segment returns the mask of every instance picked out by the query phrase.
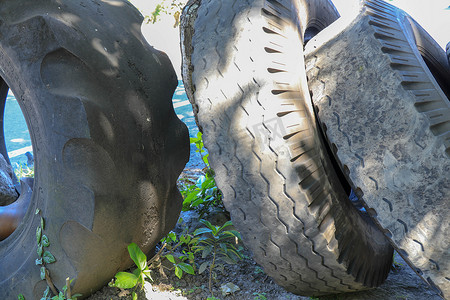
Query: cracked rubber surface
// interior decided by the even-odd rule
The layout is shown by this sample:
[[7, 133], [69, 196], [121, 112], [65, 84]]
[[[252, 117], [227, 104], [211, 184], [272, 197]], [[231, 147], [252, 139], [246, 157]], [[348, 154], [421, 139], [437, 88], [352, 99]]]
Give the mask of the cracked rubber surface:
[[449, 100], [450, 70], [445, 53], [419, 25], [403, 12], [383, 1], [372, 0], [363, 2], [359, 15], [349, 24], [338, 25], [318, 35], [306, 47], [306, 63], [308, 82], [319, 119], [343, 169], [347, 171], [349, 182], [400, 253], [419, 274], [445, 297], [450, 297], [450, 158], [450, 104]]
[[[189, 2], [183, 13], [182, 23], [183, 77], [188, 95], [193, 105], [199, 127], [203, 132], [204, 143], [210, 154], [209, 160], [216, 173], [216, 182], [223, 193], [225, 206], [230, 211], [233, 223], [242, 234], [244, 242], [251, 250], [255, 259], [276, 282], [291, 292], [304, 295], [321, 295], [355, 291], [380, 285], [387, 278], [392, 258], [392, 247], [373, 223], [360, 214], [351, 204], [332, 167], [319, 133], [306, 84], [301, 37], [312, 20], [324, 27], [338, 17], [329, 1], [299, 1], [297, 8], [292, 1], [231, 1], [203, 0]], [[304, 17], [299, 21], [297, 15]]]
[[49, 251], [56, 257], [56, 263], [46, 265], [54, 284], [61, 290], [67, 276], [73, 279], [72, 292], [87, 296], [108, 282], [116, 272], [131, 266], [126, 246], [134, 241], [147, 253], [176, 223], [183, 203], [175, 183], [189, 157], [189, 140], [186, 126], [177, 118], [170, 100], [177, 84], [176, 75], [167, 56], [148, 45], [139, 30], [143, 17], [126, 1], [2, 1], [0, 8], [0, 75], [4, 80], [2, 87], [9, 86], [18, 100], [30, 130], [35, 160], [35, 176], [30, 206], [23, 221], [12, 235], [0, 243], [0, 299], [16, 299], [20, 292], [28, 299], [40, 299], [47, 284], [40, 277], [40, 266], [34, 265], [37, 258], [36, 231], [41, 217], [34, 212], [39, 208], [46, 224], [44, 231], [50, 241]]

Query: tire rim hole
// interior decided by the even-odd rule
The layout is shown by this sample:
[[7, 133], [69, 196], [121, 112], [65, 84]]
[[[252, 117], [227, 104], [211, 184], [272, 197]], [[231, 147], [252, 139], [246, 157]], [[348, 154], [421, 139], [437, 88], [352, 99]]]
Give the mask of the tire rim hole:
[[304, 33], [304, 46], [321, 31], [321, 29], [320, 29], [315, 26], [311, 26], [307, 27]]
[[[0, 82], [0, 113], [2, 113], [2, 119], [3, 127], [0, 136], [0, 152], [3, 156], [6, 163], [11, 169], [7, 170], [7, 167], [1, 167], [2, 176], [8, 176], [11, 180], [12, 188], [16, 190], [17, 196], [12, 198], [0, 193], [0, 241], [4, 240], [12, 234], [17, 228], [23, 219], [28, 209], [31, 197], [31, 191], [33, 187], [34, 173], [34, 161], [30, 135], [25, 119], [19, 104], [12, 92], [3, 80]], [[2, 189], [8, 187], [8, 182], [4, 182]]]

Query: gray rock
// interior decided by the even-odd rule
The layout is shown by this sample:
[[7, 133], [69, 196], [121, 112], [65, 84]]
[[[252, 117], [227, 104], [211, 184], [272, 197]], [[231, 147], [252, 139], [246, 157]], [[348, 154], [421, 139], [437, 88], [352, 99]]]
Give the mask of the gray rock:
[[0, 206], [4, 206], [10, 204], [15, 201], [18, 197], [18, 195], [12, 180], [13, 176], [14, 176], [12, 168], [6, 161], [4, 157], [0, 153]]
[[28, 167], [32, 167], [34, 164], [34, 158], [32, 153], [30, 152], [26, 152], [25, 155], [27, 158], [27, 165]]

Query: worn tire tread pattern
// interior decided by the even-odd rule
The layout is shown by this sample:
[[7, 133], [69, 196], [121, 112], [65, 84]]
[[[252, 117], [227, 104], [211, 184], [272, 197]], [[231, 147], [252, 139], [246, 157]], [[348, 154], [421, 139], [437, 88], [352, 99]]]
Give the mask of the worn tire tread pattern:
[[[389, 175], [388, 171], [382, 171], [383, 163], [387, 169], [392, 166], [390, 152], [387, 158], [377, 154], [388, 148], [392, 153], [394, 148], [389, 145], [373, 146], [377, 143], [357, 135], [358, 127], [365, 121], [355, 122], [355, 117], [361, 120], [370, 119], [362, 113], [362, 105], [353, 105], [351, 101], [368, 102], [377, 101], [370, 94], [365, 100], [363, 95], [351, 100], [342, 90], [356, 88], [347, 82], [358, 81], [359, 90], [373, 83], [360, 78], [358, 72], [367, 72], [362, 68], [351, 75], [342, 75], [340, 70], [330, 72], [329, 61], [341, 65], [349, 64], [350, 60], [342, 54], [337, 60], [337, 52], [345, 51], [349, 53], [361, 51], [368, 53], [373, 50], [361, 42], [363, 50], [353, 50], [360, 41], [353, 41], [348, 48], [328, 42], [318, 46], [319, 50], [307, 50], [307, 71], [314, 104], [332, 147], [336, 148], [336, 156], [342, 167], [347, 169], [349, 178], [359, 197], [365, 201], [367, 208], [392, 241], [398, 251], [413, 268], [433, 287], [444, 297], [449, 296], [450, 280], [448, 276], [449, 246], [448, 202], [449, 192], [450, 103], [442, 89], [450, 82], [449, 63], [445, 61], [445, 55], [430, 58], [442, 69], [445, 84], [440, 86], [423, 62], [418, 58], [426, 49], [413, 49], [411, 45], [413, 28], [418, 26], [411, 18], [391, 5], [379, 0], [366, 0], [361, 15], [350, 27], [356, 22], [367, 23], [370, 29], [368, 35], [379, 52], [370, 58], [389, 68], [382, 76], [390, 76], [407, 94], [398, 99], [406, 99], [397, 106], [401, 109], [413, 107], [414, 113], [408, 108], [408, 116], [415, 115], [411, 127], [400, 139], [409, 140], [411, 153], [395, 154], [406, 161], [413, 160], [422, 161], [424, 157], [432, 157], [440, 162], [438, 167], [424, 163], [420, 167], [421, 176], [437, 183], [434, 187], [436, 198], [432, 197], [436, 210], [431, 209], [426, 203], [430, 196], [424, 196], [414, 188], [413, 195], [410, 200], [403, 196], [398, 197], [394, 187], [390, 192], [386, 181]], [[431, 223], [430, 216], [417, 228], [421, 220], [411, 217], [411, 207], [423, 214], [424, 219], [427, 212], [441, 218], [443, 222]], [[441, 226], [431, 240], [427, 240], [427, 231], [424, 227]], [[349, 45], [351, 40], [349, 30], [338, 36]], [[391, 134], [400, 134], [394, 129], [390, 133], [387, 126], [380, 125], [379, 131], [385, 130], [387, 138]], [[335, 86], [330, 78], [343, 78], [340, 89]], [[399, 159], [397, 172], [401, 172], [401, 168], [404, 161]], [[431, 135], [421, 133], [425, 125]], [[379, 106], [383, 108], [387, 100], [381, 99]], [[410, 188], [401, 194], [409, 194], [413, 182], [409, 182]], [[363, 59], [350, 61], [353, 64], [362, 63]], [[373, 132], [377, 125], [365, 124], [366, 129], [373, 125]], [[427, 117], [427, 121], [422, 121], [420, 114]], [[367, 135], [370, 129], [359, 130]], [[373, 167], [374, 162], [378, 162], [379, 169]], [[349, 107], [339, 106], [346, 101]], [[412, 204], [408, 201], [416, 201], [420, 204]], [[371, 119], [370, 123], [377, 123]], [[380, 93], [384, 92], [380, 87]]]
[[[352, 222], [361, 217], [348, 201], [348, 207], [339, 203], [336, 196], [334, 184], [329, 182], [329, 175], [322, 162], [325, 158], [319, 143], [314, 118], [301, 90], [302, 58], [299, 53], [294, 63], [288, 53], [302, 48], [293, 20], [290, 1], [203, 1], [188, 5], [184, 13], [196, 20], [183, 20], [182, 24], [194, 24], [194, 33], [182, 33], [183, 37], [192, 36], [192, 42], [184, 42], [184, 61], [190, 65], [184, 73], [185, 84], [196, 114], [197, 121], [204, 134], [204, 142], [210, 154], [210, 163], [216, 173], [216, 181], [224, 195], [224, 201], [235, 225], [239, 229], [257, 261], [276, 282], [292, 292], [307, 295], [320, 295], [356, 291], [381, 284], [387, 276], [392, 258], [391, 248], [385, 240], [369, 241], [365, 246], [359, 239], [361, 233]], [[348, 217], [344, 209], [352, 211]], [[250, 49], [258, 53], [245, 53]]]

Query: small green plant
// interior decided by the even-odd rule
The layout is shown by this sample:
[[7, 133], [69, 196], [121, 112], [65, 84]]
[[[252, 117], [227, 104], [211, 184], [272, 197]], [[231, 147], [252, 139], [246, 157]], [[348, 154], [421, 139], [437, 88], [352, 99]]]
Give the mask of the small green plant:
[[[167, 259], [171, 263], [172, 263], [175, 274], [180, 280], [183, 276], [183, 272], [193, 275], [195, 274], [195, 262], [194, 253], [192, 249], [193, 246], [197, 245], [199, 238], [195, 238], [187, 232], [183, 232], [179, 237], [174, 232], [170, 232], [166, 237], [161, 240], [164, 246], [168, 249], [167, 253], [161, 255], [161, 257]], [[179, 247], [183, 248], [181, 251], [183, 255], [174, 256], [174, 251]]]
[[194, 236], [200, 236], [198, 245], [193, 247], [195, 249], [195, 253], [201, 252], [203, 259], [210, 257], [212, 258], [203, 263], [199, 267], [199, 274], [203, 273], [209, 266], [209, 290], [212, 296], [214, 296], [212, 292], [212, 279], [216, 277], [215, 269], [219, 269], [223, 270], [224, 263], [233, 264], [242, 259], [242, 255], [240, 253], [241, 248], [237, 249], [231, 240], [240, 240], [241, 238], [240, 233], [234, 230], [225, 230], [228, 226], [232, 225], [231, 221], [226, 222], [223, 226], [216, 226], [203, 219], [199, 221], [206, 226], [205, 227], [199, 228], [194, 231]]
[[209, 173], [206, 173], [205, 176], [202, 176], [198, 179], [196, 184], [191, 186], [187, 187], [181, 191], [184, 199], [183, 204], [183, 211], [193, 210], [198, 212], [201, 218], [206, 214], [211, 211], [212, 208], [217, 209], [215, 210], [225, 211], [225, 209], [222, 200], [222, 195], [221, 191], [217, 188], [214, 176]]
[[131, 258], [137, 267], [132, 273], [126, 272], [118, 272], [115, 276], [115, 281], [108, 286], [126, 289], [134, 288], [132, 294], [133, 300], [136, 300], [137, 298], [136, 290], [139, 285], [143, 288], [146, 278], [152, 281], [151, 272], [147, 264], [147, 257], [142, 251], [135, 243], [128, 244], [128, 251]]
[[50, 288], [48, 285], [47, 288], [44, 292], [43, 298], [40, 299], [42, 300], [75, 300], [83, 295], [79, 294], [71, 295], [70, 286], [73, 280], [68, 279], [70, 278], [66, 278], [66, 284], [62, 289], [56, 296], [51, 297], [47, 296], [50, 294]]
[[264, 274], [264, 270], [259, 266], [255, 266], [255, 268], [254, 273], [257, 274]]
[[201, 157], [207, 168], [209, 168], [209, 161], [208, 159], [209, 155], [205, 149], [201, 132], [198, 132], [196, 137], [194, 138], [190, 137], [190, 142], [191, 144], [195, 144], [196, 148], [196, 152], [200, 154]]
[[260, 293], [254, 292], [253, 295], [255, 296], [254, 299], [255, 300], [267, 300], [266, 293]]
[[19, 180], [24, 177], [34, 177], [34, 167], [30, 167], [26, 165], [22, 164], [16, 164], [14, 170], [16, 176]]
[[226, 211], [222, 201], [222, 193], [217, 187], [214, 176], [214, 171], [210, 168], [208, 159], [209, 155], [206, 151], [204, 147], [201, 133], [199, 132], [196, 138], [190, 138], [190, 142], [196, 146], [196, 150], [200, 155], [205, 165], [204, 171], [205, 175], [199, 177], [195, 184], [188, 184], [184, 183], [181, 188], [181, 193], [183, 197], [183, 211], [193, 210], [198, 212], [201, 218], [213, 208], [222, 211]]
[[[71, 295], [70, 285], [73, 280], [66, 278], [66, 284], [59, 293], [53, 283], [46, 267], [48, 263], [49, 264], [56, 262], [56, 260], [52, 253], [48, 250], [46, 250], [50, 245], [50, 241], [48, 237], [44, 234], [45, 226], [45, 221], [39, 208], [36, 208], [35, 215], [40, 215], [40, 221], [38, 226], [36, 229], [36, 236], [37, 248], [36, 250], [38, 257], [35, 261], [35, 265], [40, 266], [40, 276], [41, 280], [45, 280], [47, 284], [47, 288], [45, 289], [41, 300], [74, 300], [83, 295], [79, 294]], [[22, 293], [18, 295], [18, 300], [26, 300]], [[51, 297], [50, 294], [50, 290], [55, 296]]]
[[173, 27], [177, 27], [178, 26], [180, 21], [181, 11], [186, 3], [188, 1], [186, 0], [169, 0], [170, 4], [166, 3], [166, 0], [160, 0], [160, 3], [156, 5], [154, 10], [151, 12], [150, 16], [146, 16], [147, 23], [156, 23], [160, 18], [161, 14], [173, 15], [175, 22], [173, 26]]
[[[43, 295], [40, 300], [77, 300], [77, 298], [82, 296], [81, 294], [77, 294], [71, 295], [70, 285], [74, 279], [70, 280], [69, 278], [66, 278], [66, 284], [59, 293], [56, 293], [56, 296], [51, 297], [50, 294], [50, 286], [47, 286], [46, 290], [44, 291]], [[18, 300], [25, 300], [25, 298], [22, 293], [18, 295]]]
[[396, 252], [394, 252], [393, 257], [391, 269], [392, 270], [396, 271], [400, 270], [403, 265], [403, 264], [397, 261], [396, 258]]
[[[45, 221], [43, 217], [40, 209], [39, 208], [35, 210], [35, 215], [40, 215], [40, 223], [36, 229], [37, 253], [38, 257], [35, 261], [35, 265], [40, 266], [40, 276], [41, 280], [46, 280], [48, 286], [47, 287], [41, 300], [52, 299], [65, 299], [61, 297], [66, 297], [66, 291], [68, 290], [69, 299], [73, 299], [70, 293], [70, 282], [66, 279], [66, 284], [63, 288], [63, 292], [61, 296], [61, 290], [59, 294], [53, 283], [46, 267], [48, 263], [49, 264], [56, 262], [56, 259], [50, 251], [45, 249], [50, 246], [50, 241], [48, 237], [44, 234], [45, 226]], [[55, 296], [52, 298], [47, 298], [51, 290]]]

